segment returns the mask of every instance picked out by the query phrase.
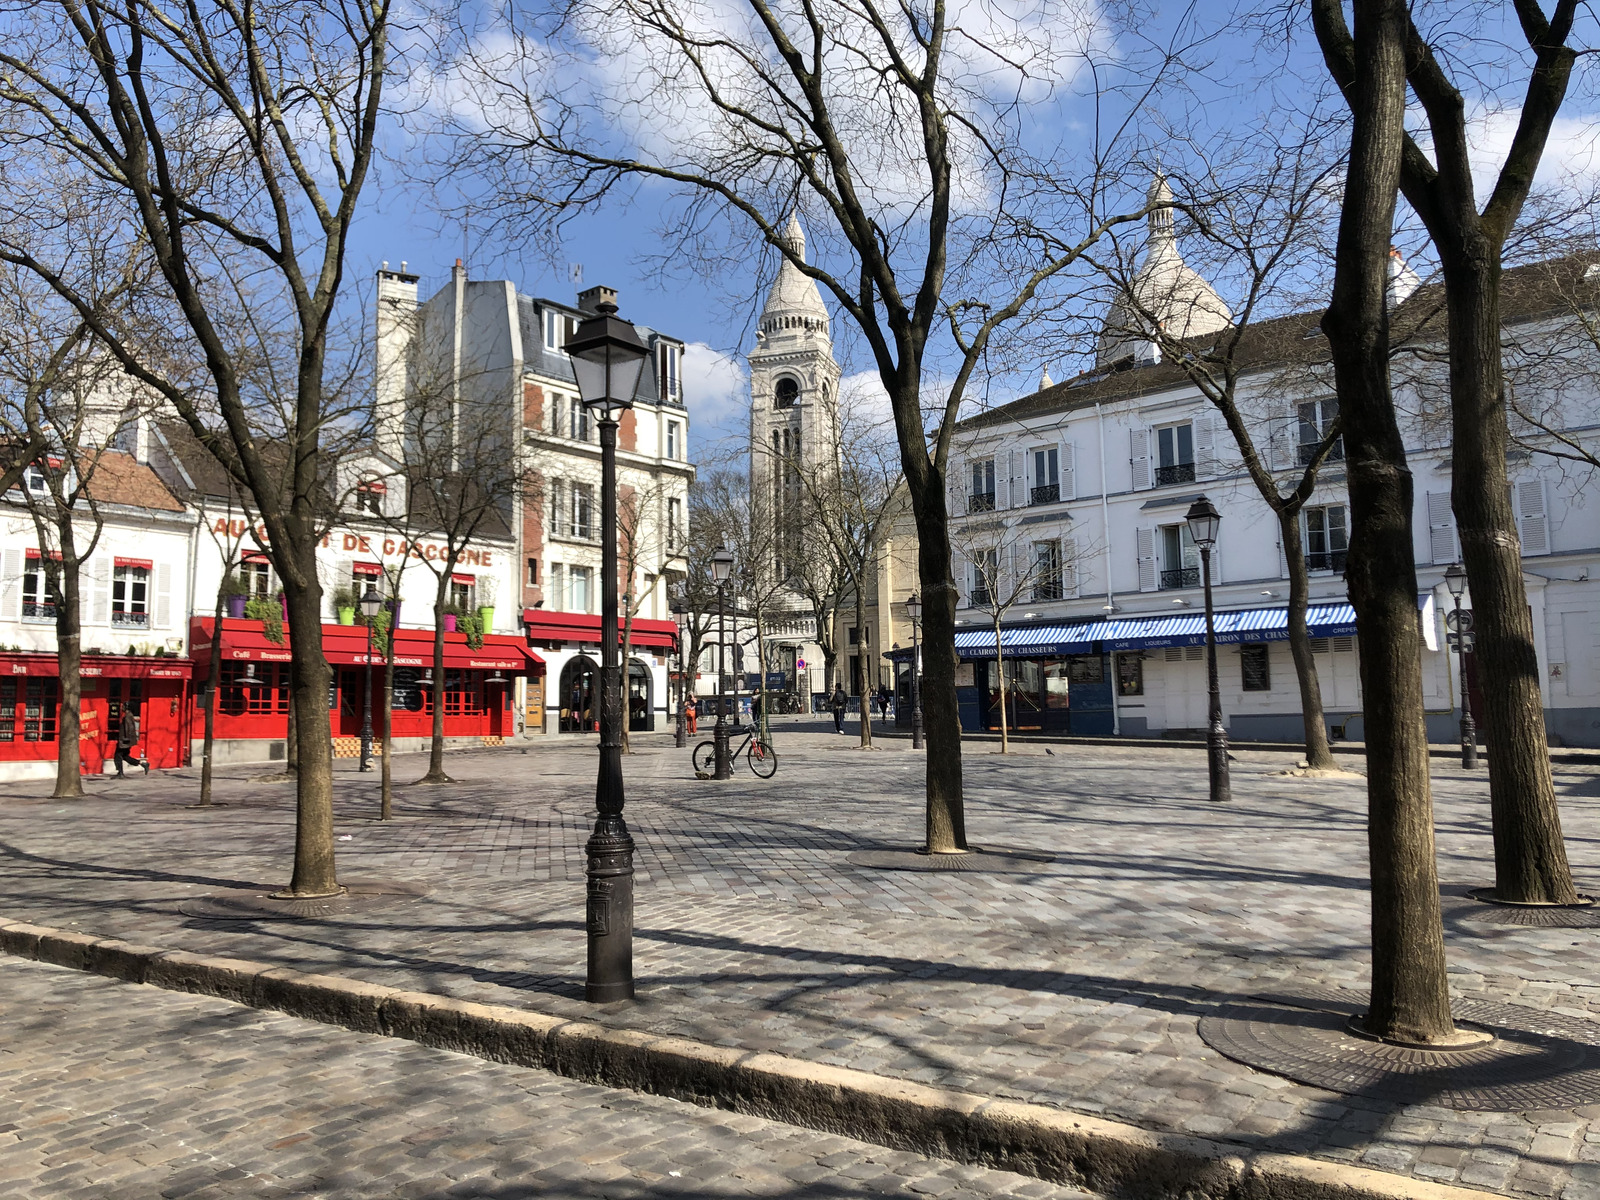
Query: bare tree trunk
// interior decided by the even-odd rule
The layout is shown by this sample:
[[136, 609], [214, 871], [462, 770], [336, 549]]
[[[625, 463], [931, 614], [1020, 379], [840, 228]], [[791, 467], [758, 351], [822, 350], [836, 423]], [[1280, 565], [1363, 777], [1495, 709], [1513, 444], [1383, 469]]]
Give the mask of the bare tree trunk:
[[1306, 617], [1309, 600], [1309, 580], [1299, 521], [1298, 507], [1279, 509], [1280, 528], [1289, 582], [1287, 620], [1289, 648], [1295, 667], [1302, 709], [1306, 762], [1312, 769], [1330, 769], [1333, 764], [1315, 659], [1312, 653]]
[[997, 688], [999, 699], [1001, 754], [1007, 754], [1009, 750], [1009, 733], [1006, 707], [1007, 691], [1003, 666], [1003, 654], [1001, 642], [1001, 622], [997, 613], [993, 621], [996, 644], [996, 656]]
[[58, 643], [58, 666], [60, 690], [60, 706], [58, 720], [58, 766], [53, 798], [81, 798], [84, 794], [81, 772], [81, 644], [79, 598], [79, 567], [69, 518], [58, 523], [61, 544], [55, 624]]
[[760, 718], [757, 724], [760, 738], [769, 745], [771, 744], [771, 731], [769, 711], [770, 703], [766, 685], [767, 665], [764, 650], [764, 605], [758, 600], [755, 606], [755, 614], [756, 650], [760, 675], [759, 692]]
[[435, 622], [433, 646], [432, 724], [429, 769], [418, 783], [438, 783], [451, 782], [443, 767], [444, 737], [444, 686], [445, 634], [443, 621], [450, 573], [444, 572], [438, 578], [434, 610]]
[[295, 673], [292, 661], [289, 667], [289, 686], [291, 697], [286, 723], [285, 768], [285, 776], [294, 777], [298, 775], [300, 745], [297, 706], [293, 701]]
[[382, 736], [381, 789], [380, 820], [385, 821], [392, 819], [392, 718], [393, 707], [394, 645], [395, 630], [390, 630], [389, 651], [386, 655], [382, 704], [383, 731]]
[[1346, 574], [1357, 617], [1368, 736], [1369, 851], [1372, 882], [1372, 984], [1369, 1010], [1361, 1020], [1368, 1034], [1420, 1044], [1451, 1042], [1455, 1034], [1448, 999], [1422, 691], [1411, 516], [1413, 487], [1390, 391], [1386, 274], [1398, 189], [1406, 98], [1404, 45], [1407, 16], [1405, 0], [1355, 0], [1353, 40], [1345, 30], [1341, 0], [1312, 0], [1315, 31], [1335, 78], [1348, 71], [1344, 94], [1354, 119], [1331, 302], [1322, 323], [1329, 340], [1345, 434], [1353, 530]]
[[206, 692], [200, 796], [197, 807], [211, 806], [213, 799], [213, 761], [217, 691], [220, 684], [221, 650], [225, 602], [219, 587], [215, 605], [214, 627], [209, 656]]
[[870, 638], [866, 623], [866, 611], [863, 585], [858, 581], [855, 590], [856, 599], [855, 608], [858, 636], [856, 660], [859, 666], [859, 713], [860, 749], [872, 749], [869, 665]]
[[1453, 429], [1452, 498], [1473, 605], [1476, 662], [1485, 686], [1481, 689], [1482, 729], [1487, 750], [1497, 898], [1522, 903], [1572, 904], [1578, 901], [1569, 866], [1551, 770], [1531, 612], [1528, 605], [1506, 458], [1509, 437], [1501, 365], [1499, 293], [1500, 252], [1483, 237], [1449, 249], [1437, 239], [1447, 287]]
[[631, 747], [629, 739], [629, 729], [631, 722], [631, 632], [633, 617], [631, 595], [626, 607], [622, 630], [621, 661], [623, 711], [621, 723], [621, 753], [631, 755]]
[[301, 755], [297, 770], [298, 794], [295, 854], [290, 893], [299, 896], [331, 895], [340, 891], [335, 869], [330, 715], [327, 702], [332, 673], [322, 651], [320, 588], [316, 586], [315, 539], [307, 539], [307, 544], [282, 550], [297, 557], [302, 577], [311, 581], [311, 586], [300, 586], [285, 571], [284, 586], [289, 612], [294, 659], [292, 702], [296, 719], [297, 740], [306, 738], [306, 745], [322, 751]]
[[924, 618], [922, 701], [927, 758], [926, 771], [926, 848], [931, 852], [954, 852], [967, 850], [962, 789], [961, 732], [956, 683], [957, 657], [954, 646], [957, 594], [952, 575], [943, 479], [931, 471], [922, 488], [913, 488], [913, 506], [918, 532], [919, 582], [921, 586]]

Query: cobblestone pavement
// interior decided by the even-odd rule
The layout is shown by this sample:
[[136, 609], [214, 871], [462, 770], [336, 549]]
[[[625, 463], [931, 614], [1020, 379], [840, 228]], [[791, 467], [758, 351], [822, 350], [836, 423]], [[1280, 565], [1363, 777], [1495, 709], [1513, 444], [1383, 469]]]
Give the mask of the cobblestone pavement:
[[778, 1200], [892, 1196], [944, 1198], [1003, 1196], [1089, 1200], [1085, 1194], [1028, 1177], [945, 1162], [750, 1117], [597, 1086], [208, 999], [128, 985], [41, 964], [11, 962], [0, 973], [0, 1191], [13, 1198], [116, 1197], [121, 1200], [302, 1196], [396, 1200], [534, 1200], [760, 1196]]
[[[54, 926], [348, 976], [794, 1056], [1472, 1186], [1573, 1200], [1600, 1199], [1600, 1107], [1491, 1115], [1347, 1098], [1259, 1073], [1219, 1057], [1197, 1038], [1196, 1019], [1230, 997], [1313, 986], [1366, 986], [1365, 790], [1360, 779], [1284, 777], [1285, 756], [1240, 751], [1230, 806], [1207, 803], [1202, 748], [1030, 746], [1007, 758], [980, 744], [967, 747], [968, 831], [978, 846], [1043, 848], [1057, 857], [1033, 874], [906, 873], [852, 867], [849, 850], [915, 846], [921, 835], [921, 757], [901, 741], [864, 753], [849, 738], [780, 729], [775, 780], [694, 781], [685, 752], [660, 735], [639, 737], [627, 762], [630, 826], [639, 845], [636, 955], [640, 1001], [598, 1010], [583, 1003], [582, 847], [590, 822], [596, 753], [579, 739], [450, 757], [454, 786], [397, 788], [397, 821], [375, 823], [376, 783], [346, 772], [338, 776], [341, 871], [348, 878], [398, 878], [430, 885], [430, 897], [358, 918], [317, 923], [208, 921], [181, 915], [180, 902], [225, 888], [286, 880], [292, 834], [291, 787], [232, 777], [217, 789], [228, 808], [196, 813], [192, 772], [92, 784], [87, 802], [49, 802], [41, 785], [6, 785], [0, 803], [0, 913]], [[1547, 930], [1466, 922], [1452, 903], [1446, 925], [1454, 991], [1600, 1019], [1597, 930]], [[1440, 863], [1447, 894], [1492, 881], [1486, 780], [1435, 760]], [[1570, 852], [1585, 890], [1600, 891], [1600, 770], [1557, 764]], [[398, 778], [421, 774], [421, 760], [399, 760]]]

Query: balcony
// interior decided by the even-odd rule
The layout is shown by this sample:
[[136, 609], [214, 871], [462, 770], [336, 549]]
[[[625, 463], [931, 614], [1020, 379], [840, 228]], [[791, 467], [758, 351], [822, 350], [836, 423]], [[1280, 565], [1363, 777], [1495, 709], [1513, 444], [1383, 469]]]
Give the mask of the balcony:
[[1030, 493], [1030, 504], [1035, 505], [1054, 503], [1060, 501], [1060, 489], [1059, 482], [1032, 487]]
[[1173, 590], [1199, 587], [1201, 582], [1201, 573], [1199, 567], [1186, 567], [1170, 570], [1163, 570], [1160, 574], [1160, 590]]
[[149, 628], [149, 614], [144, 612], [113, 611], [111, 615], [111, 623], [114, 627], [129, 628]]
[[975, 493], [968, 496], [967, 509], [968, 513], [986, 512], [995, 511], [995, 493], [991, 491], [984, 493]]
[[989, 589], [985, 587], [973, 587], [970, 596], [970, 606], [981, 608], [990, 606], [992, 599], [992, 595]]
[[1194, 463], [1181, 463], [1168, 466], [1158, 466], [1155, 471], [1155, 486], [1168, 486], [1180, 484], [1191, 483], [1196, 480]]
[[1325, 552], [1309, 552], [1306, 557], [1308, 570], [1313, 571], [1343, 572], [1345, 567], [1347, 551], [1343, 550]]
[[[1298, 445], [1297, 452], [1297, 460], [1299, 465], [1303, 467], [1309, 465], [1320, 443], [1311, 443], [1303, 442]], [[1335, 440], [1329, 452], [1323, 461], [1326, 463], [1344, 461], [1344, 450], [1341, 437]]]
[[30, 622], [51, 623], [55, 622], [56, 607], [53, 602], [36, 602], [24, 601], [22, 607], [22, 620]]

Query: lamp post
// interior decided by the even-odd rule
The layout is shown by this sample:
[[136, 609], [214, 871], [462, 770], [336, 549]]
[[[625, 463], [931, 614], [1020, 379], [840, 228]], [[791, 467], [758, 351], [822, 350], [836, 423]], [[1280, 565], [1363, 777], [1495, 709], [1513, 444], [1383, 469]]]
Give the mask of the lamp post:
[[1206, 496], [1200, 496], [1185, 515], [1192, 538], [1201, 556], [1205, 604], [1209, 710], [1207, 735], [1210, 800], [1215, 801], [1231, 800], [1226, 734], [1223, 725], [1217, 664], [1211, 572], [1211, 552], [1217, 537], [1221, 516]]
[[373, 622], [382, 605], [382, 598], [369, 580], [368, 586], [358, 603], [366, 622], [367, 642], [363, 720], [360, 738], [360, 757], [359, 770], [364, 772], [372, 769], [373, 732], [372, 723], [372, 634]]
[[922, 612], [922, 606], [919, 594], [913, 593], [908, 599], [906, 605], [907, 614], [912, 624], [913, 646], [911, 687], [912, 721], [912, 749], [924, 748], [922, 711], [920, 697], [920, 664], [919, 625]]
[[682, 601], [675, 601], [669, 606], [677, 626], [679, 642], [679, 677], [678, 698], [675, 729], [675, 747], [684, 748], [687, 743], [686, 711], [687, 707], [686, 623], [687, 607]]
[[728, 735], [725, 719], [726, 700], [723, 682], [726, 677], [727, 655], [725, 632], [726, 587], [731, 576], [734, 559], [733, 553], [724, 547], [718, 547], [711, 557], [712, 576], [718, 593], [718, 703], [714, 734], [714, 779], [724, 780], [731, 778], [731, 765], [729, 753]]
[[1471, 713], [1469, 692], [1465, 670], [1465, 654], [1470, 636], [1470, 619], [1464, 619], [1461, 600], [1468, 582], [1468, 577], [1462, 565], [1458, 562], [1452, 564], [1445, 573], [1444, 581], [1453, 599], [1453, 633], [1456, 643], [1461, 696], [1460, 739], [1463, 769], [1476, 769], [1478, 765], [1474, 718]]
[[596, 796], [597, 820], [587, 844], [587, 948], [586, 1001], [602, 1003], [634, 998], [631, 940], [633, 917], [633, 842], [623, 818], [624, 796], [621, 754], [621, 702], [619, 656], [616, 452], [618, 422], [622, 412], [631, 407], [648, 351], [632, 324], [617, 317], [613, 293], [604, 289], [594, 315], [584, 320], [566, 344], [583, 406], [597, 418], [602, 454], [602, 583], [600, 743]]

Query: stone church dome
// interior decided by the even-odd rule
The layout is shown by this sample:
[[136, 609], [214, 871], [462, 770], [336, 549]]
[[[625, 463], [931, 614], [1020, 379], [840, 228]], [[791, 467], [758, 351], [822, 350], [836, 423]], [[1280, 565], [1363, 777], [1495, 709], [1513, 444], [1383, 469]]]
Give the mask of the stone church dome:
[[1178, 250], [1173, 227], [1172, 192], [1164, 175], [1157, 173], [1146, 196], [1149, 204], [1155, 206], [1147, 215], [1148, 239], [1145, 256], [1131, 284], [1132, 301], [1123, 296], [1113, 303], [1097, 340], [1096, 366], [1107, 366], [1131, 355], [1142, 362], [1159, 356], [1153, 343], [1139, 333], [1149, 325], [1139, 312], [1153, 313], [1162, 331], [1179, 338], [1197, 337], [1223, 329], [1231, 323], [1231, 311], [1208, 282], [1184, 263]]
[[[777, 277], [770, 291], [758, 325], [760, 332], [768, 337], [788, 331], [827, 332], [829, 316], [816, 282], [796, 268], [786, 255], [781, 261]], [[782, 238], [788, 249], [805, 262], [806, 240], [796, 214], [792, 213]]]

